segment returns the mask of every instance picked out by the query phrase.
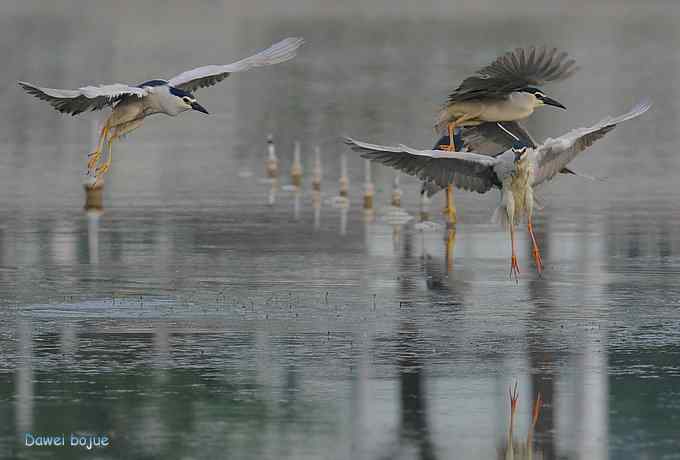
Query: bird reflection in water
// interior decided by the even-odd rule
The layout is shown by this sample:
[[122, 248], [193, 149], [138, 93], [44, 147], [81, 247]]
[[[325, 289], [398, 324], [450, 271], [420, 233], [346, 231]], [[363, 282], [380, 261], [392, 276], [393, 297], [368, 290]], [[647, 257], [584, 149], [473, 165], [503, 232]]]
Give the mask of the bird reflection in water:
[[542, 402], [540, 393], [538, 393], [533, 405], [531, 420], [526, 439], [526, 442], [515, 439], [514, 434], [514, 428], [517, 408], [519, 397], [517, 388], [518, 384], [515, 381], [515, 385], [509, 389], [510, 405], [511, 409], [509, 425], [507, 437], [504, 444], [499, 450], [499, 459], [514, 460], [544, 459], [543, 452], [534, 449], [533, 444], [533, 435], [538, 418]]

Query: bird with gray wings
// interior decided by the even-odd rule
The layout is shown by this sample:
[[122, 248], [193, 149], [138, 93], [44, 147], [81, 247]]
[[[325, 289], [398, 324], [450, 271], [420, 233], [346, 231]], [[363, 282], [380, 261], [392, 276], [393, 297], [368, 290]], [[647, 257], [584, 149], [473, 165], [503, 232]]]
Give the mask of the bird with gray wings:
[[[76, 90], [71, 90], [44, 88], [25, 82], [17, 83], [29, 93], [47, 102], [60, 112], [75, 115], [88, 110], [94, 111], [112, 107], [112, 111], [103, 124], [96, 150], [89, 155], [88, 171], [94, 174], [97, 180], [110, 168], [113, 141], [140, 127], [146, 117], [155, 114], [165, 114], [173, 117], [188, 110], [193, 110], [208, 114], [207, 110], [198, 102], [193, 92], [201, 88], [212, 86], [228, 77], [231, 73], [245, 71], [253, 68], [281, 63], [292, 59], [296, 54], [299, 47], [305, 42], [302, 38], [287, 38], [256, 54], [236, 62], [225, 65], [207, 65], [183, 72], [168, 80], [156, 79], [147, 81], [139, 85], [115, 84], [82, 87]], [[108, 159], [97, 168], [104, 146], [108, 146]]]
[[[537, 141], [533, 138], [525, 127], [517, 121], [511, 122], [486, 122], [477, 126], [464, 127], [457, 130], [456, 145], [462, 146], [464, 151], [469, 151], [484, 155], [495, 156], [512, 147], [515, 142], [519, 142], [534, 150], [538, 145]], [[435, 182], [426, 182], [422, 184], [421, 193], [430, 197], [442, 190]], [[603, 180], [565, 166], [559, 173], [574, 176], [590, 180]], [[442, 150], [451, 143], [447, 133], [435, 143], [431, 150]]]
[[[477, 126], [492, 122], [515, 122], [529, 117], [536, 108], [547, 105], [565, 109], [564, 105], [547, 95], [538, 87], [550, 82], [566, 79], [579, 69], [573, 59], [568, 59], [567, 53], [553, 49], [530, 47], [526, 49], [519, 48], [504, 54], [472, 76], [465, 79], [450, 95], [446, 103], [440, 111], [435, 126], [435, 131], [441, 135], [447, 135], [450, 140], [449, 145], [442, 145], [443, 149], [451, 151], [456, 150], [460, 147], [455, 142], [456, 129], [462, 127]], [[452, 223], [457, 219], [451, 186], [447, 194], [447, 212]]]
[[501, 202], [495, 214], [503, 221], [510, 234], [511, 248], [511, 265], [510, 274], [518, 280], [519, 269], [515, 247], [515, 227], [521, 218], [527, 216], [527, 227], [532, 246], [532, 252], [538, 273], [542, 273], [543, 265], [539, 248], [534, 234], [532, 221], [534, 201], [534, 188], [551, 179], [579, 154], [620, 123], [642, 115], [651, 107], [651, 102], [645, 101], [638, 104], [628, 112], [616, 117], [608, 117], [590, 127], [575, 129], [555, 139], [550, 138], [535, 148], [531, 148], [518, 141], [509, 149], [496, 156], [481, 155], [473, 152], [458, 152], [455, 156], [440, 150], [418, 150], [403, 146], [388, 146], [371, 144], [348, 138], [344, 141], [354, 150], [360, 152], [363, 158], [382, 163], [426, 181], [431, 181], [443, 188], [452, 184], [460, 189], [484, 193], [494, 188], [501, 189]]

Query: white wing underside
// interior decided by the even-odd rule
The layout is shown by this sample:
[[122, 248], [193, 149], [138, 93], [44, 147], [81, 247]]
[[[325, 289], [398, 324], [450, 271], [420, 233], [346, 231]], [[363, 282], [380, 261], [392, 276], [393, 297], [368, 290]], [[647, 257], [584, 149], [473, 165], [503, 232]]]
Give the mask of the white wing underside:
[[580, 153], [584, 151], [596, 141], [613, 129], [620, 123], [637, 117], [647, 112], [652, 105], [651, 101], [645, 100], [636, 105], [627, 113], [614, 117], [608, 117], [600, 121], [591, 127], [575, 129], [555, 139], [548, 139], [533, 152], [534, 173], [533, 186], [537, 185], [552, 178]]
[[233, 63], [225, 65], [211, 65], [199, 67], [179, 74], [169, 80], [169, 84], [183, 90], [191, 92], [200, 88], [211, 86], [221, 81], [234, 72], [245, 71], [257, 67], [278, 64], [292, 59], [296, 54], [298, 49], [305, 41], [301, 38], [289, 37], [254, 55]]
[[19, 85], [30, 94], [35, 96], [40, 99], [46, 101], [58, 111], [74, 115], [89, 110], [100, 110], [107, 106], [113, 105], [121, 99], [127, 96], [136, 96], [141, 98], [147, 95], [149, 90], [148, 88], [141, 88], [124, 84], [114, 84], [82, 87], [75, 90], [58, 89], [41, 87], [25, 82], [18, 82]]
[[[46, 88], [25, 82], [17, 82], [20, 86], [30, 94], [47, 102], [60, 112], [75, 115], [88, 110], [99, 110], [113, 105], [125, 97], [134, 96], [142, 98], [152, 92], [152, 87], [148, 86], [141, 87], [118, 83], [114, 84], [82, 87], [75, 90]], [[215, 65], [201, 67], [179, 74], [167, 82], [171, 85], [190, 92], [200, 88], [213, 85], [227, 77], [230, 73], [248, 70], [252, 68], [284, 62], [294, 57], [298, 48], [305, 42], [300, 38], [287, 38], [254, 55], [231, 64], [221, 66]]]

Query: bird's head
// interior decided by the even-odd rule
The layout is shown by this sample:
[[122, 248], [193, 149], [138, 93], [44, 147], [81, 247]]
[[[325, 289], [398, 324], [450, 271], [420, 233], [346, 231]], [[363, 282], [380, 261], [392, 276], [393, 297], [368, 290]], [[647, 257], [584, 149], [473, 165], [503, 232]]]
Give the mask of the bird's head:
[[180, 111], [195, 110], [206, 114], [210, 114], [202, 105], [198, 103], [195, 97], [191, 93], [174, 87], [170, 87], [169, 91], [174, 98], [178, 108]]
[[564, 109], [566, 110], [566, 107], [556, 100], [549, 97], [541, 90], [537, 88], [533, 87], [526, 87], [519, 91], [533, 95], [534, 99], [534, 107], [540, 107], [546, 105], [548, 105]]
[[525, 159], [527, 155], [527, 151], [528, 149], [526, 144], [520, 141], [514, 141], [511, 148], [514, 155], [514, 159], [515, 163], [519, 162]]

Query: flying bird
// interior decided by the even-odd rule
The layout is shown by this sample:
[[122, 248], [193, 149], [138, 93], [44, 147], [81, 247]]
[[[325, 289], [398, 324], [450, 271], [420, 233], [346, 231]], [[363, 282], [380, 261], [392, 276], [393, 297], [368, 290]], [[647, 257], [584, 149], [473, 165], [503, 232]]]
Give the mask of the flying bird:
[[457, 152], [455, 156], [445, 151], [433, 150], [416, 150], [403, 145], [395, 146], [374, 145], [348, 138], [344, 141], [354, 150], [360, 152], [362, 157], [385, 164], [443, 188], [452, 184], [460, 189], [484, 193], [494, 188], [501, 189], [501, 202], [495, 213], [509, 230], [511, 246], [511, 264], [510, 275], [518, 281], [519, 269], [515, 247], [515, 226], [523, 216], [527, 216], [527, 228], [532, 242], [532, 253], [539, 275], [544, 269], [538, 245], [534, 234], [532, 222], [535, 187], [551, 179], [578, 155], [620, 123], [642, 115], [652, 106], [650, 101], [642, 101], [625, 114], [615, 117], [608, 117], [590, 127], [575, 129], [555, 139], [550, 138], [533, 149], [518, 141], [509, 149], [494, 157], [470, 152]]
[[[208, 114], [207, 109], [199, 103], [194, 95], [196, 90], [214, 85], [228, 77], [231, 73], [249, 70], [253, 68], [281, 63], [292, 59], [300, 46], [305, 42], [302, 38], [287, 38], [256, 54], [231, 64], [202, 66], [181, 73], [168, 80], [160, 79], [153, 79], [137, 85], [115, 84], [82, 87], [75, 90], [44, 88], [25, 82], [17, 83], [30, 94], [47, 102], [60, 112], [75, 115], [88, 110], [94, 111], [112, 107], [113, 111], [103, 123], [96, 150], [90, 154], [87, 166], [90, 173], [94, 173], [97, 180], [111, 167], [112, 142], [140, 127], [146, 117], [156, 114], [165, 114], [173, 117], [185, 111], [192, 110]], [[97, 167], [105, 146], [108, 146], [108, 159]]]
[[[532, 46], [526, 49], [518, 48], [502, 55], [493, 62], [466, 79], [450, 94], [447, 101], [439, 112], [435, 125], [435, 131], [440, 135], [447, 135], [450, 141], [447, 145], [441, 145], [444, 150], [454, 151], [461, 147], [455, 143], [456, 129], [461, 127], [476, 126], [489, 122], [511, 122], [524, 119], [530, 116], [536, 108], [547, 105], [565, 109], [564, 105], [547, 95], [540, 87], [546, 83], [566, 79], [575, 73], [578, 69], [573, 59], [568, 59], [568, 53], [544, 47], [538, 48]], [[451, 223], [456, 222], [456, 212], [453, 198], [452, 187], [447, 187], [447, 211]]]

